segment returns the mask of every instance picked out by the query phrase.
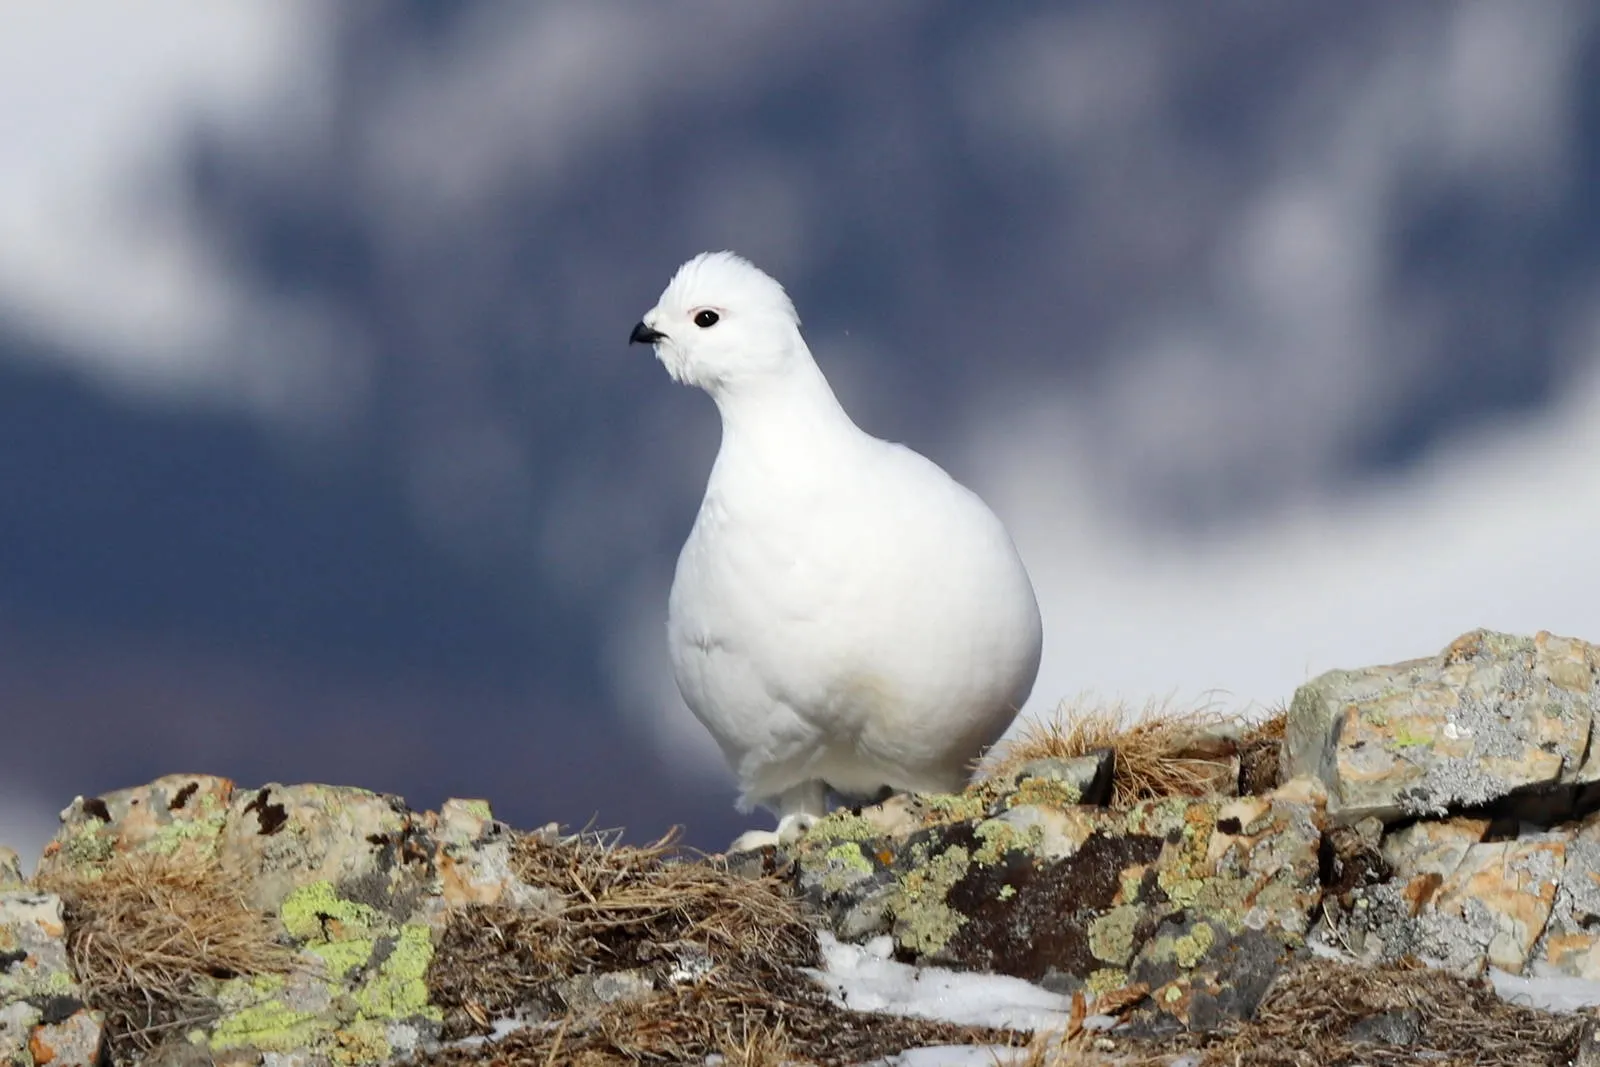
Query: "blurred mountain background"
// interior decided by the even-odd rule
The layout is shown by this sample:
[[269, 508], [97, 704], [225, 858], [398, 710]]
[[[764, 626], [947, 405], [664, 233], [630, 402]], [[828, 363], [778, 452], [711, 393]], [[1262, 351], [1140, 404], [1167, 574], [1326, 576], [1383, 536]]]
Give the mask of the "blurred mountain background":
[[731, 781], [671, 687], [663, 641], [666, 587], [717, 443], [715, 410], [625, 339], [680, 262], [702, 249], [736, 248], [789, 286], [817, 356], [860, 424], [922, 450], [979, 490], [1012, 526], [1046, 612], [1046, 660], [1029, 714], [1081, 693], [1262, 707], [1324, 669], [1429, 654], [1474, 625], [1600, 636], [1600, 8], [1584, 3], [1076, 3], [827, 5], [725, 0], [330, 5], [301, 0], [74, 0], [0, 5], [0, 837], [35, 853], [68, 800], [185, 770], [247, 782], [324, 780], [401, 793], [418, 808], [452, 795], [487, 796], [509, 822], [621, 826], [640, 839], [684, 823], [691, 844], [717, 848], [752, 821], [733, 813]]

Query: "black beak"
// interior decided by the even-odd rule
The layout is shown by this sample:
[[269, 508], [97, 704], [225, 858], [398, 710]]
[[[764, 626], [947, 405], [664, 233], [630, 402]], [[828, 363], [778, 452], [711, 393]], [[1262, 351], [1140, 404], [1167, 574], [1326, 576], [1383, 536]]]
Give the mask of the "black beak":
[[650, 327], [641, 321], [634, 327], [630, 336], [630, 343], [637, 343], [654, 344], [667, 335]]

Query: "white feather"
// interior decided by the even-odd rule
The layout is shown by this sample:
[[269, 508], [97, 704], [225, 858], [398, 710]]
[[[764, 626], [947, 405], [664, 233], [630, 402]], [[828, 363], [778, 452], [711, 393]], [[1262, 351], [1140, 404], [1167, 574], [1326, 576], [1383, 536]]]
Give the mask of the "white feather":
[[[707, 253], [684, 264], [643, 323], [660, 334], [656, 353], [675, 378], [707, 389], [719, 406], [724, 434], [697, 519], [680, 555], [669, 603], [668, 637], [675, 678], [687, 704], [718, 742], [742, 785], [741, 807], [757, 803], [777, 811], [781, 831], [823, 812], [824, 788], [864, 796], [882, 789], [949, 792], [965, 784], [972, 762], [1005, 731], [1032, 688], [1041, 655], [1041, 623], [1030, 580], [1005, 528], [980, 499], [924, 456], [861, 432], [841, 409], [800, 334], [793, 306], [777, 282], [732, 253]], [[708, 310], [716, 323], [697, 326], [696, 315]], [[773, 836], [757, 833], [740, 841], [759, 844]]]

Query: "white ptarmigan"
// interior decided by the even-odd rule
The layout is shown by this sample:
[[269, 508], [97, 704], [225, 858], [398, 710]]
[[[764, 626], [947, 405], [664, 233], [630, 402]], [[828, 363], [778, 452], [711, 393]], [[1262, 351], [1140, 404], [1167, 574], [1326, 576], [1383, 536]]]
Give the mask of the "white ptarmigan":
[[733, 851], [795, 840], [826, 812], [827, 792], [868, 797], [884, 789], [947, 793], [965, 785], [975, 758], [1004, 732], [1031, 691], [1041, 658], [1042, 625], [1030, 579], [1006, 530], [981, 499], [919, 453], [862, 432], [842, 409], [802, 337], [795, 308], [779, 283], [736, 254], [715, 251], [685, 262], [630, 338], [651, 345], [673, 379], [707, 390], [720, 410], [723, 437], [697, 517], [678, 560], [669, 602], [668, 637], [675, 680], [688, 706], [717, 741], [739, 780], [741, 811], [758, 804], [778, 814], [778, 830], [743, 833]]

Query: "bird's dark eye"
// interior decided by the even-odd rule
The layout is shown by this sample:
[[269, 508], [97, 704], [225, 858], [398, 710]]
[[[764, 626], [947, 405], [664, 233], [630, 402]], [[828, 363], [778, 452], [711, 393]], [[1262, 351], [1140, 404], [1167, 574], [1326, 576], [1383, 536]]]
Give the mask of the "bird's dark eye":
[[705, 309], [700, 311], [695, 315], [693, 320], [696, 325], [701, 328], [708, 328], [716, 324], [719, 320], [719, 315], [713, 310]]

